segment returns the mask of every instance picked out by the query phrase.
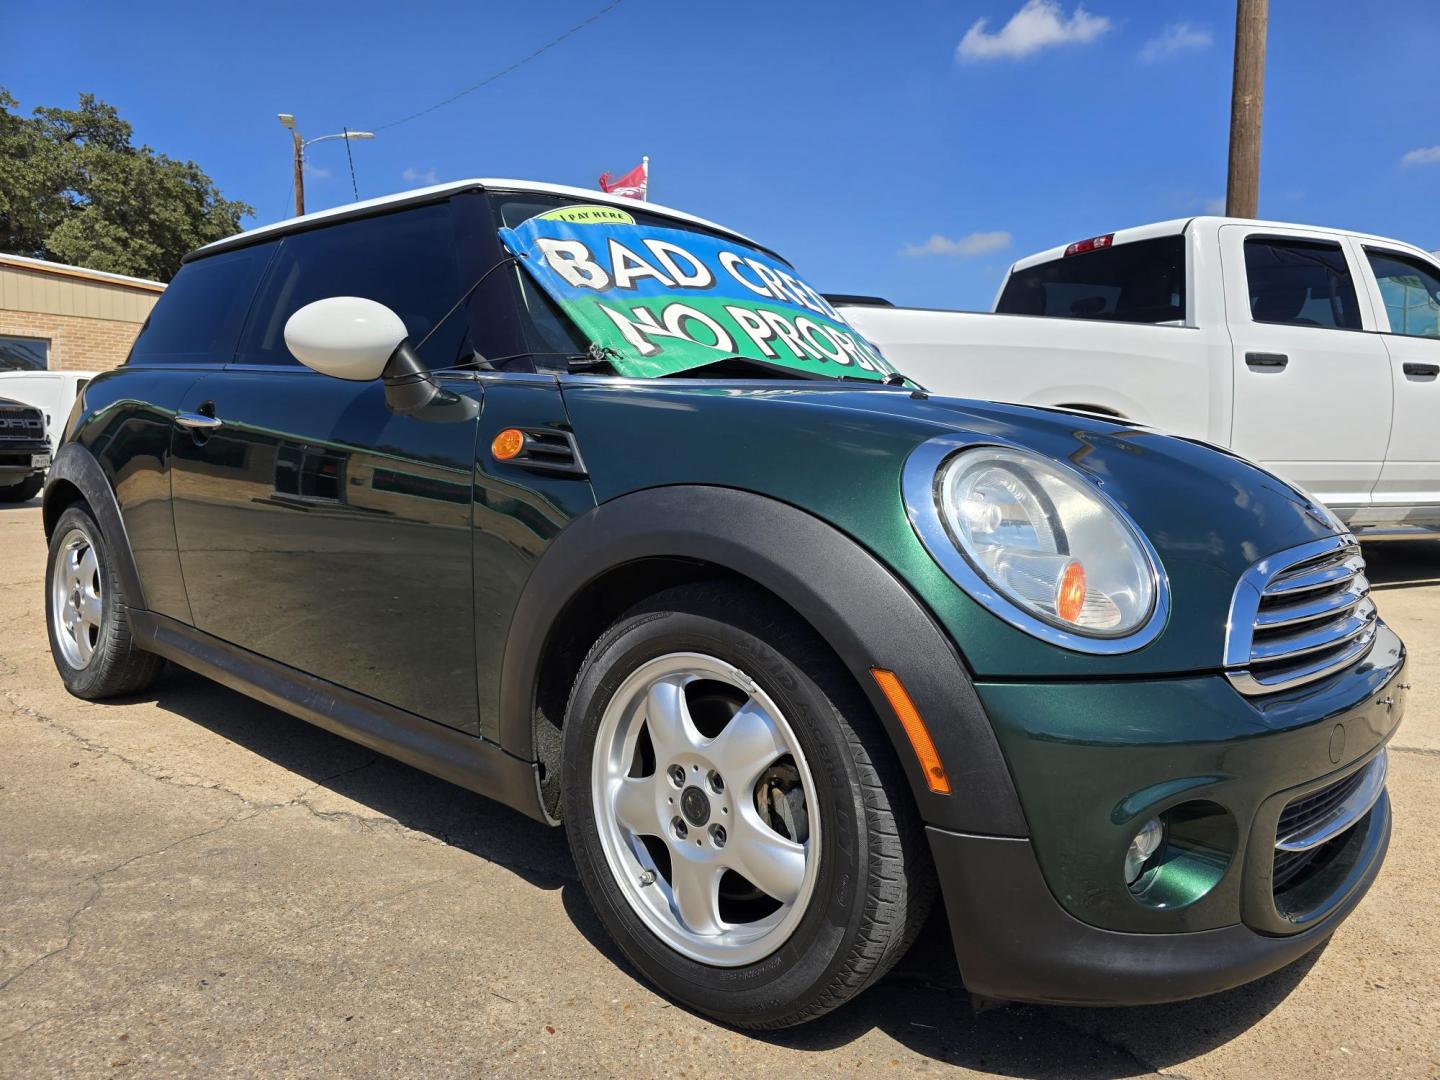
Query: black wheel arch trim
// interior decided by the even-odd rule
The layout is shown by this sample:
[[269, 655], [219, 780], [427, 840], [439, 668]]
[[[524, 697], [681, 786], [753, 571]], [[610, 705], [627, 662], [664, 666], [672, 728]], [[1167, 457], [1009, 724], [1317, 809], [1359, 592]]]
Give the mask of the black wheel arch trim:
[[[933, 825], [987, 835], [1026, 836], [1025, 820], [1003, 754], [956, 648], [921, 603], [883, 563], [852, 539], [819, 518], [778, 500], [731, 488], [683, 485], [641, 490], [609, 500], [567, 525], [535, 565], [516, 606], [504, 656], [500, 689], [501, 743], [511, 755], [536, 759], [536, 694], [547, 643], [574, 598], [607, 572], [647, 559], [691, 559], [715, 565], [754, 581], [794, 609], [829, 643], [872, 703], [895, 746], [923, 819]], [[871, 667], [887, 668], [899, 675], [928, 726], [953, 788], [949, 796], [931, 793], [897, 718], [870, 674]]]
[[61, 447], [52, 461], [46, 481], [42, 502], [47, 541], [60, 512], [53, 508], [59, 481], [68, 482], [80, 492], [100, 525], [119, 576], [132, 607], [146, 608], [145, 595], [117, 499], [109, 479], [97, 459], [83, 445], [72, 442]]

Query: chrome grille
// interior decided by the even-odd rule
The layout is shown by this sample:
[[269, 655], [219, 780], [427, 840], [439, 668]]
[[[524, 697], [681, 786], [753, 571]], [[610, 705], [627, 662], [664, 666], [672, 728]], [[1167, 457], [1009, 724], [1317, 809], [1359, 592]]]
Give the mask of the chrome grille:
[[1372, 646], [1378, 620], [1360, 549], [1351, 535], [1338, 535], [1277, 554], [1256, 564], [1242, 577], [1232, 601], [1225, 651], [1225, 672], [1237, 689], [1248, 695], [1266, 694], [1307, 683], [1348, 667], [1363, 658]]
[[1277, 821], [1272, 887], [1277, 891], [1292, 881], [1307, 867], [1323, 855], [1328, 845], [1338, 840], [1365, 816], [1379, 799], [1384, 790], [1388, 765], [1386, 755], [1383, 751], [1364, 767], [1332, 784], [1294, 800], [1285, 807]]
[[16, 439], [33, 440], [44, 438], [44, 427], [42, 414], [38, 409], [21, 406], [0, 406], [0, 439]]

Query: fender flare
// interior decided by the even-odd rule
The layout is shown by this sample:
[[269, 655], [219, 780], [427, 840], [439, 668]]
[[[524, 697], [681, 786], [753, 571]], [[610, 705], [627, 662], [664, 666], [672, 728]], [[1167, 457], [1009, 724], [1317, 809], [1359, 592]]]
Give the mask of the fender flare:
[[[1004, 756], [956, 648], [921, 603], [879, 559], [831, 525], [786, 503], [736, 489], [685, 485], [641, 490], [609, 501], [579, 517], [557, 536], [533, 569], [515, 609], [502, 667], [500, 692], [501, 744], [510, 752], [532, 761], [535, 757], [535, 701], [540, 668], [548, 640], [574, 598], [606, 572], [650, 557], [701, 560], [744, 576], [773, 593], [807, 620], [838, 654], [883, 721], [925, 822], [965, 832], [1010, 836], [1026, 836], [1025, 822]], [[902, 680], [929, 729], [952, 785], [949, 796], [931, 793], [899, 721], [869, 672], [873, 666], [894, 671]]]
[[46, 480], [42, 503], [47, 541], [58, 513], [54, 508], [58, 481], [65, 481], [77, 488], [97, 519], [132, 607], [147, 608], [144, 593], [128, 536], [113, 488], [98, 460], [81, 444], [71, 442], [61, 447], [53, 460]]

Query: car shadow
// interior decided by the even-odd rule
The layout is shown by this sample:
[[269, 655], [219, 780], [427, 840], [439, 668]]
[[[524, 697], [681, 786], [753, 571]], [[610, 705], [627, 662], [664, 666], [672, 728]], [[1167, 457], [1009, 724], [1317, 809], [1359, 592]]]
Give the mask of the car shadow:
[[1434, 540], [1378, 541], [1362, 545], [1366, 564], [1366, 575], [1375, 591], [1432, 586], [1440, 583], [1440, 539]]
[[[938, 1061], [1008, 1076], [1047, 1080], [1052, 1077], [1119, 1078], [1152, 1073], [1220, 1046], [1247, 1030], [1284, 1000], [1313, 964], [1318, 952], [1273, 975], [1233, 991], [1192, 1002], [1140, 1008], [1085, 1009], [976, 1002], [964, 987], [956, 964], [947, 923], [938, 907], [913, 947], [890, 974], [852, 1003], [803, 1027], [776, 1032], [740, 1032], [775, 1046], [818, 1053], [844, 1046], [877, 1029], [914, 1052]], [[172, 664], [151, 692], [129, 700], [148, 701], [213, 733], [377, 814], [504, 868], [539, 889], [560, 889], [563, 908], [578, 932], [609, 961], [643, 983], [596, 917], [576, 874], [562, 830], [545, 826], [507, 807], [360, 746]]]
[[0, 512], [12, 510], [32, 509], [40, 507], [42, 503], [41, 497], [37, 495], [28, 500], [17, 502], [0, 501]]

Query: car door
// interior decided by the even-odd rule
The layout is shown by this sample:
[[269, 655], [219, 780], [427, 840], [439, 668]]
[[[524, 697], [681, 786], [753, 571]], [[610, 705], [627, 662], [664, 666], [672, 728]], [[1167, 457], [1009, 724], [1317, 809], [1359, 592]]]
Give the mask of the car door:
[[1384, 463], [1392, 412], [1389, 359], [1375, 325], [1367, 294], [1355, 288], [1358, 272], [1340, 241], [1297, 230], [1261, 225], [1225, 225], [1219, 230], [1227, 314], [1233, 349], [1234, 403], [1231, 445], [1238, 452], [1263, 464], [1303, 487], [1342, 514], [1368, 504]]
[[440, 322], [461, 294], [451, 207], [442, 202], [284, 236], [256, 296], [233, 363], [192, 385], [181, 404], [173, 453], [172, 496], [181, 567], [196, 627], [222, 640], [426, 718], [465, 730], [477, 729], [471, 522], [472, 481], [482, 388], [473, 373], [441, 370], [435, 381], [454, 396], [451, 407], [403, 415], [390, 408], [383, 382], [347, 382], [303, 368], [284, 347], [284, 324], [296, 309], [317, 299], [344, 294], [383, 302], [401, 316], [414, 343], [431, 334], [420, 353], [432, 369], [454, 368], [467, 334], [463, 318]]
[[1354, 246], [1370, 272], [1366, 277], [1380, 325], [1381, 335], [1389, 357], [1394, 406], [1391, 436], [1382, 470], [1374, 491], [1375, 512], [1382, 514], [1386, 508], [1406, 508], [1402, 514], [1386, 516], [1386, 520], [1432, 525], [1440, 524], [1440, 266], [1413, 253], [1355, 239]]

